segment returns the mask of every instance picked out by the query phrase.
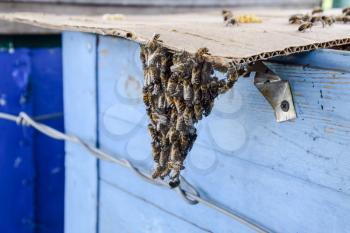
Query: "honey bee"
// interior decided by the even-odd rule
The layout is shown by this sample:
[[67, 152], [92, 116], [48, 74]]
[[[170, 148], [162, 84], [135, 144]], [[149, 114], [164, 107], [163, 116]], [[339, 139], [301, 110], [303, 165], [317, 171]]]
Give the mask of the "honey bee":
[[154, 141], [151, 143], [152, 147], [152, 151], [153, 159], [155, 162], [159, 162], [160, 154], [160, 147], [157, 142]]
[[200, 60], [199, 61], [199, 62], [203, 62], [204, 60], [204, 55], [210, 55], [208, 48], [204, 47], [203, 48], [199, 48], [196, 53], [195, 55], [196, 59]]
[[197, 137], [196, 129], [193, 126], [191, 129], [190, 127], [189, 134], [189, 138], [188, 142], [187, 151], [190, 151], [192, 148], [195, 141]]
[[168, 84], [168, 76], [166, 72], [161, 72], [160, 75], [160, 82], [164, 90], [167, 86]]
[[174, 142], [171, 147], [170, 154], [170, 161], [179, 161], [181, 158], [181, 154], [179, 148], [180, 146], [178, 142]]
[[338, 15], [336, 16], [335, 17], [335, 21], [337, 21], [338, 22], [343, 21], [344, 15]]
[[184, 120], [182, 116], [178, 116], [177, 119], [176, 126], [176, 130], [180, 132], [184, 131], [186, 126]]
[[341, 19], [342, 22], [343, 20], [343, 23], [347, 23], [350, 22], [350, 16], [343, 16]]
[[183, 118], [186, 125], [189, 126], [193, 125], [193, 108], [188, 106], [187, 106], [183, 114]]
[[176, 95], [177, 79], [176, 80], [175, 76], [171, 76], [167, 84], [167, 88], [166, 90], [170, 96], [174, 96]]
[[170, 117], [170, 121], [173, 125], [176, 124], [177, 118], [177, 110], [176, 109], [172, 109], [171, 112]]
[[239, 77], [239, 72], [235, 69], [237, 68], [232, 68], [234, 69], [230, 69], [228, 73], [227, 71], [227, 80], [230, 81], [236, 82], [237, 81]]
[[210, 94], [208, 89], [208, 85], [203, 85], [201, 86], [202, 98], [201, 102], [208, 102], [210, 99]]
[[312, 30], [311, 29], [313, 25], [313, 23], [311, 22], [306, 22], [302, 24], [301, 24], [298, 29], [298, 31], [303, 32], [304, 32], [308, 29]]
[[199, 63], [196, 63], [193, 65], [191, 79], [191, 83], [194, 85], [200, 85], [201, 81], [201, 67]]
[[322, 11], [324, 10], [320, 7], [315, 7], [312, 11], [311, 13], [312, 15], [316, 14], [324, 12]]
[[321, 22], [322, 20], [322, 16], [312, 16], [310, 20], [310, 22], [314, 24], [318, 22]]
[[170, 145], [169, 139], [165, 136], [167, 135], [162, 135], [161, 138], [160, 142], [161, 146], [161, 149], [166, 151], [167, 150], [169, 149], [169, 143]]
[[156, 77], [160, 76], [158, 75], [158, 71], [156, 67], [154, 66], [150, 66], [148, 67], [147, 67], [145, 71], [146, 71], [145, 76], [145, 84], [143, 84], [147, 87], [154, 83], [159, 81], [160, 80]]
[[154, 168], [154, 172], [152, 174], [152, 178], [154, 179], [158, 178], [161, 174], [163, 169], [160, 165], [159, 167], [159, 164], [157, 164], [155, 170]]
[[155, 125], [157, 125], [158, 118], [158, 114], [152, 111], [150, 114], [150, 118], [151, 122]]
[[163, 42], [158, 38], [160, 38], [160, 34], [154, 34], [149, 42], [148, 42], [147, 46], [149, 49], [154, 51], [155, 49], [159, 47], [159, 45], [158, 47], [159, 42]]
[[201, 89], [202, 88], [196, 87], [192, 88], [194, 89], [193, 100], [193, 104], [200, 104], [202, 96]]
[[161, 86], [159, 84], [155, 83], [153, 86], [152, 96], [153, 95], [154, 96], [158, 96], [160, 94], [161, 90]]
[[151, 118], [152, 112], [152, 111], [151, 107], [146, 107], [146, 113], [149, 118]]
[[181, 113], [185, 110], [186, 106], [185, 102], [181, 100], [178, 98], [176, 99], [174, 99], [175, 105], [177, 112], [181, 114]]
[[180, 162], [181, 161], [177, 161], [171, 164], [172, 165], [172, 169], [171, 180], [172, 185], [175, 185], [178, 181], [179, 183], [178, 179], [179, 180], [180, 171], [183, 166], [182, 165], [183, 162], [182, 161]]
[[234, 19], [233, 13], [229, 10], [223, 10], [222, 13], [224, 21], [226, 26], [234, 25], [238, 25], [238, 21], [235, 17]]
[[203, 106], [203, 110], [204, 110], [203, 112], [204, 116], [208, 116], [211, 112], [214, 105], [214, 100], [206, 102]]
[[202, 118], [202, 106], [199, 104], [195, 104], [194, 107], [194, 114], [197, 121], [201, 120]]
[[176, 92], [175, 96], [179, 97], [183, 97], [184, 93], [183, 95], [184, 89], [184, 85], [180, 82], [179, 82], [176, 87], [175, 93]]
[[220, 85], [219, 89], [219, 93], [222, 94], [226, 93], [229, 89], [230, 91], [230, 85], [228, 85], [228, 81], [227, 83], [222, 83], [224, 84]]
[[164, 148], [163, 147], [160, 153], [159, 161], [159, 165], [163, 168], [165, 167], [168, 160], [168, 156], [169, 152], [168, 146], [166, 149]]
[[170, 96], [166, 93], [165, 92], [165, 97], [167, 104], [167, 106], [171, 107], [175, 106], [175, 98], [171, 96]]
[[140, 48], [141, 52], [140, 50], [140, 58], [143, 65], [143, 68], [145, 68], [146, 60], [147, 49], [146, 48], [144, 45], [141, 45]]
[[166, 107], [166, 100], [165, 95], [163, 92], [158, 98], [158, 109], [165, 109]]
[[158, 125], [167, 125], [168, 121], [168, 120], [167, 116], [160, 113], [154, 113], [154, 115], [156, 115], [155, 119], [156, 117], [157, 127], [157, 131], [158, 129]]
[[328, 25], [329, 26], [331, 26], [335, 21], [335, 19], [333, 17], [329, 16], [322, 16], [322, 26], [324, 27]]
[[228, 10], [229, 9], [226, 9], [222, 10], [222, 13], [224, 21], [226, 21], [231, 18], [233, 17], [232, 11]]
[[302, 21], [309, 21], [311, 18], [312, 17], [308, 14], [304, 14], [302, 17]]
[[209, 85], [209, 90], [208, 88], [211, 98], [213, 99], [217, 97], [218, 96], [219, 82], [217, 77], [213, 77], [210, 82]]
[[150, 107], [151, 103], [151, 94], [148, 92], [144, 92], [143, 97], [143, 101], [146, 107]]
[[172, 188], [177, 188], [175, 187], [179, 186], [180, 182], [179, 178], [175, 178], [177, 179], [173, 179], [169, 182], [169, 186]]
[[346, 15], [346, 13], [350, 11], [350, 7], [347, 7], [342, 9], [342, 13]]
[[237, 19], [235, 18], [231, 18], [226, 21], [226, 26], [231, 26], [235, 25], [238, 26], [238, 24], [239, 24]]
[[180, 73], [180, 74], [185, 72], [186, 69], [185, 64], [181, 63], [177, 63], [173, 65], [170, 67], [170, 69], [172, 73], [178, 73], [176, 74]]
[[160, 174], [160, 178], [163, 179], [170, 174], [171, 170], [169, 166], [165, 166], [167, 167], [164, 167], [162, 173]]
[[190, 103], [192, 103], [193, 95], [193, 90], [192, 86], [191, 86], [189, 81], [186, 80], [182, 83], [184, 84], [183, 87], [183, 97], [185, 101], [185, 102]]
[[148, 131], [151, 137], [152, 141], [158, 141], [158, 135], [153, 125], [152, 124], [148, 124]]
[[290, 15], [289, 22], [291, 24], [301, 24], [303, 21], [303, 14], [296, 14], [291, 16]]
[[159, 47], [157, 47], [155, 51], [147, 57], [146, 64], [147, 62], [148, 66], [152, 66], [152, 65], [154, 66], [158, 61], [159, 63], [162, 54], [161, 53], [161, 48]]
[[185, 153], [186, 153], [187, 148], [188, 150], [189, 141], [189, 137], [183, 132], [181, 132], [180, 137], [179, 143], [180, 143], [181, 150]]
[[348, 16], [350, 15], [350, 8], [348, 8], [348, 10], [343, 13], [343, 15]]
[[208, 62], [204, 62], [202, 68], [201, 83], [203, 84], [207, 84], [209, 81], [211, 73], [212, 75], [213, 70], [211, 64]]
[[171, 127], [168, 132], [166, 137], [167, 137], [170, 143], [175, 143], [173, 142], [177, 141], [177, 133], [175, 127]]

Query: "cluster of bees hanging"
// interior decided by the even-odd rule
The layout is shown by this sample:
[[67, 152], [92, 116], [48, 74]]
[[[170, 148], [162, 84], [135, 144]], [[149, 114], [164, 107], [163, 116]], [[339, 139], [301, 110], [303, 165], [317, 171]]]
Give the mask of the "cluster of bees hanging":
[[227, 70], [227, 78], [221, 80], [214, 76], [214, 69], [212, 64], [205, 59], [208, 54], [208, 49], [202, 48], [192, 55], [184, 51], [180, 52], [172, 52], [162, 46], [157, 33], [149, 42], [141, 46], [141, 59], [143, 63], [144, 73], [144, 77], [143, 98], [150, 121], [148, 129], [152, 142], [152, 153], [155, 164], [155, 168], [152, 177], [154, 178], [169, 179], [169, 186], [176, 187], [180, 182], [180, 171], [184, 169], [184, 161], [188, 153], [191, 149], [196, 139], [197, 135], [195, 124], [205, 116], [209, 115], [213, 107], [215, 98], [220, 94], [225, 92], [231, 88], [237, 80], [240, 73], [234, 67]]
[[314, 8], [310, 14], [298, 14], [292, 15], [289, 19], [289, 23], [292, 24], [299, 24], [298, 31], [303, 32], [304, 32], [308, 29], [310, 29], [314, 26], [318, 24], [322, 24], [322, 27], [329, 26], [330, 26], [336, 22], [341, 22], [346, 23], [350, 22], [350, 7], [345, 8], [342, 10], [342, 14], [337, 16], [332, 16], [324, 15], [323, 13], [323, 9], [319, 7], [315, 8]]

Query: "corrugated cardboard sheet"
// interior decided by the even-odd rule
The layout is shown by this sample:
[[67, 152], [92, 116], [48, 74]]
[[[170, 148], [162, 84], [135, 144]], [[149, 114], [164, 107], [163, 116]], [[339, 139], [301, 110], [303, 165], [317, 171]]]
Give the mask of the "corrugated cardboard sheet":
[[[165, 46], [176, 51], [185, 50], [191, 53], [196, 52], [198, 48], [207, 47], [212, 55], [212, 59], [224, 65], [231, 61], [237, 64], [258, 60], [280, 55], [286, 55], [292, 53], [311, 50], [318, 48], [327, 48], [350, 43], [350, 24], [337, 23], [332, 26], [323, 28], [321, 25], [315, 26], [310, 31], [302, 32], [297, 31], [298, 25], [288, 25], [288, 19], [291, 14], [308, 12], [304, 10], [288, 10], [251, 9], [234, 11], [235, 14], [254, 14], [263, 19], [262, 23], [241, 24], [237, 26], [225, 27], [220, 11], [211, 11], [199, 13], [193, 13], [161, 15], [126, 15], [112, 19], [106, 19], [101, 16], [75, 16], [29, 13], [18, 13], [0, 14], [0, 19], [24, 23], [52, 29], [81, 31], [124, 37], [142, 43], [151, 38], [154, 33], [159, 33]], [[324, 12], [328, 15], [340, 15], [341, 9]]]

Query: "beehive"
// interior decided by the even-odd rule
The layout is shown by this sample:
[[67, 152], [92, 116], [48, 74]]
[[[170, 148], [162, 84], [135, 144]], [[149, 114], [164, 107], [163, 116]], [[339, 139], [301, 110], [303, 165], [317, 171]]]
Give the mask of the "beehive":
[[[349, 81], [348, 53], [331, 50], [321, 50], [292, 57], [280, 58], [267, 63], [268, 67], [291, 84], [298, 117], [295, 121], [279, 124], [275, 122], [271, 108], [252, 84], [252, 79], [239, 79], [232, 90], [218, 98], [210, 116], [198, 123], [198, 137], [187, 159], [184, 175], [206, 196], [213, 198], [233, 210], [239, 212], [277, 232], [347, 232], [349, 228], [349, 178], [348, 165], [349, 137]], [[15, 15], [13, 19], [21, 21], [32, 20], [38, 25], [106, 34], [126, 36], [126, 27], [130, 29], [132, 41], [106, 36], [98, 36], [86, 33], [64, 33], [66, 128], [68, 133], [78, 134], [92, 143], [96, 142], [104, 150], [123, 155], [140, 166], [151, 169], [152, 161], [147, 132], [148, 121], [143, 103], [136, 94], [142, 95], [143, 69], [139, 58], [140, 48], [134, 41], [145, 43], [151, 38], [154, 32], [161, 34], [161, 38], [170, 50], [180, 52], [184, 49], [193, 56], [200, 47], [207, 47], [212, 55], [208, 59], [223, 65], [265, 58], [260, 52], [266, 52], [272, 56], [316, 48], [348, 43], [347, 25], [337, 25], [326, 30], [317, 27], [310, 33], [303, 34], [303, 38], [296, 39], [296, 27], [287, 25], [286, 16], [290, 13], [283, 12], [273, 20], [285, 26], [269, 29], [261, 24], [255, 29], [238, 27], [229, 29], [223, 42], [219, 33], [215, 35], [197, 27], [190, 29], [180, 22], [190, 19], [199, 25], [199, 20], [211, 30], [223, 23], [220, 15], [204, 17], [200, 20], [194, 16], [154, 18], [147, 23], [102, 23], [95, 18], [81, 20], [81, 18], [40, 17]], [[90, 159], [85, 151], [68, 143], [67, 148], [67, 183], [66, 222], [68, 231], [96, 232], [96, 224], [100, 232], [126, 231], [147, 232], [151, 231], [216, 232], [234, 231], [249, 232], [245, 227], [212, 210], [199, 205], [190, 207], [171, 193], [143, 182], [128, 171], [107, 163]], [[258, 30], [252, 40], [243, 32], [241, 37], [230, 37], [231, 33]], [[268, 11], [259, 15], [265, 22], [269, 22]], [[148, 26], [155, 22], [164, 26], [151, 30]], [[175, 39], [182, 48], [176, 48], [173, 36], [177, 33], [182, 34]], [[274, 35], [275, 41], [266, 40], [269, 33]], [[166, 20], [175, 20], [179, 24], [172, 22], [170, 27]], [[255, 49], [255, 44], [260, 46], [259, 50]]]

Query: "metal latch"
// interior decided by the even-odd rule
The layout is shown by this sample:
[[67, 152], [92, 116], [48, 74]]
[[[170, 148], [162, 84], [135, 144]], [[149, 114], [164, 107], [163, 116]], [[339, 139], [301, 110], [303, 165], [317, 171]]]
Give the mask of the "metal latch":
[[293, 101], [291, 89], [288, 81], [282, 80], [279, 76], [275, 74], [262, 63], [264, 62], [261, 62], [253, 66], [253, 70], [255, 71], [254, 84], [261, 93], [267, 100], [270, 104], [274, 110], [276, 119], [277, 122], [281, 122], [294, 119], [297, 117]]

